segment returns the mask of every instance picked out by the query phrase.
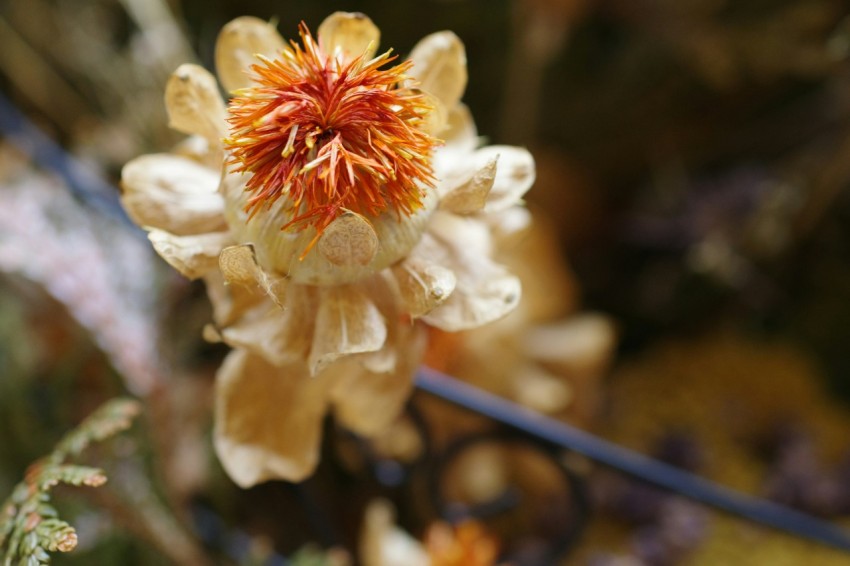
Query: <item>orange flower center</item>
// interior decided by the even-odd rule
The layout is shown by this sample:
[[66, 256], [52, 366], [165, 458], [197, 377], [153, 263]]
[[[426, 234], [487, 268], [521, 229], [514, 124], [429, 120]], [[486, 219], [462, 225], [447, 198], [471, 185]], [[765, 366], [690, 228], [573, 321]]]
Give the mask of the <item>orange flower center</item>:
[[228, 164], [232, 171], [251, 173], [245, 190], [251, 193], [246, 206], [249, 217], [286, 195], [292, 219], [281, 229], [315, 226], [318, 237], [331, 221], [347, 210], [374, 217], [390, 209], [407, 217], [421, 207], [425, 189], [434, 186], [430, 158], [437, 141], [423, 130], [430, 108], [423, 94], [404, 85], [410, 61], [386, 69], [382, 68], [396, 58], [388, 52], [368, 60], [366, 52], [348, 63], [326, 54], [302, 22], [299, 31], [303, 47], [294, 42], [275, 59], [260, 57], [260, 62], [252, 66], [254, 86], [238, 91], [229, 104], [230, 136], [223, 141], [230, 152]]

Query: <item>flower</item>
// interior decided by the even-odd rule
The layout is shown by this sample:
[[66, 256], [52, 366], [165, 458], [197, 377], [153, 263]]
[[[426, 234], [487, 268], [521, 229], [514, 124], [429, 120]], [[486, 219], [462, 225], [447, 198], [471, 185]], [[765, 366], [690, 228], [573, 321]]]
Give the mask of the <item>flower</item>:
[[430, 557], [432, 566], [491, 566], [496, 563], [498, 555], [498, 542], [494, 537], [487, 533], [483, 525], [475, 520], [469, 519], [454, 526], [439, 522], [431, 525], [427, 534], [426, 542]]
[[221, 83], [232, 95], [229, 106], [222, 100], [214, 76], [196, 64], [179, 67], [167, 83], [165, 99], [172, 127], [191, 136], [172, 153], [142, 156], [128, 163], [122, 172], [122, 200], [130, 216], [148, 231], [156, 252], [187, 277], [204, 279], [213, 307], [213, 321], [204, 335], [234, 347], [217, 375], [215, 447], [225, 469], [241, 487], [275, 478], [304, 479], [317, 465], [322, 416], [330, 409], [342, 423], [360, 434], [374, 435], [393, 420], [405, 403], [424, 344], [424, 325], [450, 332], [474, 328], [506, 315], [520, 299], [519, 279], [491, 259], [495, 235], [503, 236], [527, 221], [519, 202], [534, 180], [534, 160], [526, 150], [508, 146], [480, 147], [470, 112], [460, 101], [467, 79], [464, 45], [452, 32], [437, 32], [418, 42], [407, 61], [395, 65], [389, 52], [377, 56], [379, 29], [365, 15], [337, 12], [318, 27], [316, 40], [302, 23], [299, 43], [286, 44], [269, 23], [245, 16], [225, 25], [216, 45], [216, 66]]
[[499, 541], [477, 520], [468, 519], [453, 526], [441, 521], [431, 523], [422, 542], [418, 541], [396, 524], [395, 510], [391, 503], [381, 498], [370, 502], [366, 509], [360, 537], [360, 561], [367, 566], [394, 566], [398, 565], [413, 566], [492, 566], [498, 562]]
[[370, 48], [350, 62], [327, 56], [316, 43], [306, 26], [301, 24], [300, 35], [303, 48], [296, 44], [276, 59], [263, 58], [252, 66], [256, 85], [239, 90], [230, 103], [231, 136], [225, 139], [234, 171], [251, 173], [245, 189], [252, 194], [246, 205], [249, 216], [284, 195], [297, 215], [283, 227], [307, 223], [316, 228], [318, 239], [330, 222], [349, 210], [375, 217], [390, 209], [405, 217], [421, 207], [424, 194], [423, 185], [431, 186], [430, 154], [437, 141], [421, 128], [430, 109], [425, 95], [402, 84], [411, 61], [387, 68], [383, 67], [395, 58], [390, 51], [371, 59]]

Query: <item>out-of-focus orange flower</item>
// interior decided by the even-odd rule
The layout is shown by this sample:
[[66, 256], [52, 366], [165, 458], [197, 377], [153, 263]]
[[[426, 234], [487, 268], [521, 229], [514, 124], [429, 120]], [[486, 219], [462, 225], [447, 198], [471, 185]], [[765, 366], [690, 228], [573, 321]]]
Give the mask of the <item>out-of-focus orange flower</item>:
[[481, 524], [471, 519], [454, 526], [441, 522], [433, 524], [429, 529], [425, 538], [426, 549], [431, 559], [431, 566], [491, 566], [495, 564], [498, 556], [499, 545], [495, 538], [487, 533]]

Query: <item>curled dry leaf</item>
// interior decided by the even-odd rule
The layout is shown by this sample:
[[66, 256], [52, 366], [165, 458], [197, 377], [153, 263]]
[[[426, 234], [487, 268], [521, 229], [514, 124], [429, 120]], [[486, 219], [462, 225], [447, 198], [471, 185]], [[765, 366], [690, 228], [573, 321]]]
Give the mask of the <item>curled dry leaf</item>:
[[502, 318], [516, 307], [521, 295], [521, 285], [519, 280], [502, 267], [488, 260], [481, 258], [477, 260], [470, 260], [464, 269], [455, 271], [457, 278], [457, 287], [445, 303], [437, 307], [422, 318], [425, 322], [445, 331], [454, 332], [475, 328]]
[[221, 251], [219, 259], [220, 268], [225, 280], [229, 283], [238, 285], [249, 286], [255, 283], [258, 278], [260, 269], [255, 257], [254, 248], [253, 244], [241, 244], [227, 247]]

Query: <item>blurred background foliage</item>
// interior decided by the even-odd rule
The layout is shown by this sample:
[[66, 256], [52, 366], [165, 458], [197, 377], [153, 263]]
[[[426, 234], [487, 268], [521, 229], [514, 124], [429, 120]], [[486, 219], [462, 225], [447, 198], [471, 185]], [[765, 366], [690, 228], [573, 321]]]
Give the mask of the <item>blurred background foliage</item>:
[[[726, 483], [833, 519], [850, 516], [847, 415], [850, 392], [850, 198], [850, 17], [841, 0], [369, 0], [300, 2], [277, 0], [0, 0], [0, 90], [4, 100], [0, 169], [0, 499], [10, 492], [28, 465], [106, 398], [129, 392], [144, 399], [143, 423], [95, 458], [114, 481], [93, 493], [68, 492], [65, 501], [80, 530], [80, 548], [55, 560], [64, 564], [279, 563], [309, 541], [355, 549], [365, 502], [388, 491], [350, 463], [325, 469], [304, 486], [274, 484], [239, 493], [226, 479], [208, 449], [212, 375], [224, 352], [199, 338], [210, 313], [202, 290], [164, 269], [135, 229], [92, 205], [116, 184], [123, 163], [141, 153], [166, 150], [180, 138], [168, 128], [161, 96], [168, 76], [180, 63], [194, 60], [211, 69], [214, 39], [225, 22], [245, 13], [277, 21], [284, 37], [292, 37], [301, 19], [314, 29], [333, 10], [365, 11], [382, 30], [382, 44], [404, 54], [426, 33], [451, 28], [466, 43], [470, 80], [465, 98], [483, 136], [494, 142], [529, 146], [538, 161], [538, 181], [527, 200], [548, 227], [545, 237], [554, 251], [526, 275], [527, 297], [548, 300], [549, 321], [589, 309], [607, 314], [619, 329], [617, 351], [600, 346], [591, 361], [559, 370], [570, 384], [571, 408], [557, 416]], [[629, 516], [628, 487], [605, 477], [593, 481], [599, 513], [573, 563], [672, 564], [775, 564], [776, 555], [801, 556], [812, 548], [786, 538], [757, 535], [714, 517], [711, 529], [699, 510], [686, 509], [637, 490], [650, 514]], [[488, 335], [465, 337], [461, 346], [436, 336], [430, 361], [484, 386]], [[32, 142], [9, 132], [10, 108], [16, 108], [64, 149], [75, 177], [56, 176], [64, 161], [32, 160]], [[391, 492], [402, 523], [418, 537], [432, 518], [399, 492]], [[304, 564], [340, 559], [303, 551]], [[748, 536], [761, 540], [765, 555], [752, 554]], [[828, 554], [820, 562], [850, 563], [850, 558]], [[578, 324], [573, 338], [598, 331]], [[510, 526], [498, 536], [512, 545]], [[501, 340], [515, 340], [515, 326]], [[308, 516], [317, 507], [326, 517]]]

